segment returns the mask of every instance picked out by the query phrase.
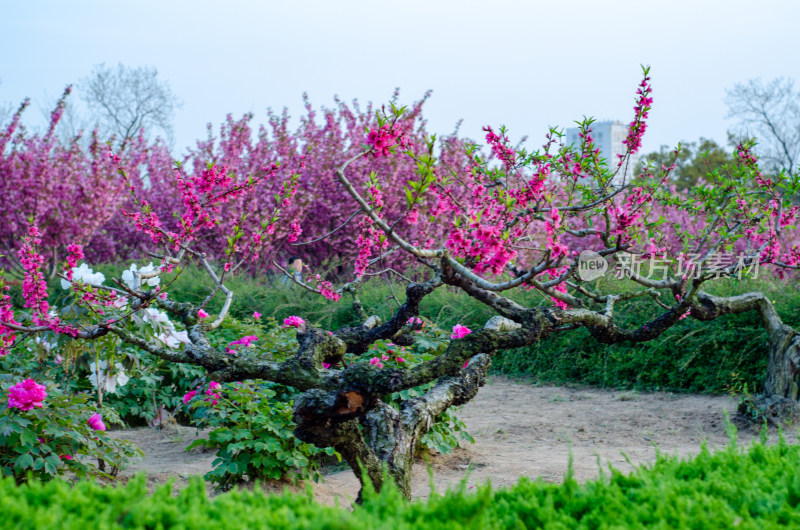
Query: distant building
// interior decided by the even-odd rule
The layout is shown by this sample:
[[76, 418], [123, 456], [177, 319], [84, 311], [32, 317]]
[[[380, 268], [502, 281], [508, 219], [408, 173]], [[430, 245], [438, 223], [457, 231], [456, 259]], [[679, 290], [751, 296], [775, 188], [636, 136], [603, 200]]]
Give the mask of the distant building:
[[[620, 121], [612, 121], [595, 122], [591, 126], [591, 134], [595, 147], [600, 149], [600, 158], [605, 159], [609, 169], [614, 172], [620, 163], [617, 155], [625, 153], [627, 147], [623, 143], [628, 133], [628, 126]], [[581, 141], [579, 128], [567, 128], [566, 133], [566, 144], [578, 147]], [[628, 165], [627, 178], [628, 182], [639, 164], [639, 155], [633, 155]], [[616, 176], [615, 183], [621, 183], [624, 177], [622, 169]]]

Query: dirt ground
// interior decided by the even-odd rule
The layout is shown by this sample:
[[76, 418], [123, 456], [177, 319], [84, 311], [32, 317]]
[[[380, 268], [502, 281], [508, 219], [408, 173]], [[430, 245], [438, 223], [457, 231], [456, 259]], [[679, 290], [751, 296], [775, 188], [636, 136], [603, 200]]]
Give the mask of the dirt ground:
[[[564, 479], [571, 447], [575, 477], [581, 482], [598, 476], [598, 460], [605, 470], [609, 465], [627, 472], [632, 466], [655, 460], [656, 450], [685, 457], [697, 453], [704, 439], [713, 450], [728, 445], [723, 412], [733, 415], [736, 405], [732, 397], [662, 393], [645, 393], [532, 385], [500, 378], [492, 378], [473, 400], [457, 412], [476, 442], [447, 455], [439, 455], [432, 459], [435, 489], [442, 491], [460, 482], [469, 470], [468, 485], [489, 481], [495, 486], [509, 486], [523, 476], [557, 482]], [[178, 487], [185, 486], [190, 476], [210, 471], [214, 453], [197, 449], [187, 453], [184, 448], [197, 437], [194, 428], [176, 426], [165, 430], [141, 429], [119, 431], [113, 434], [136, 443], [146, 454], [145, 459], [124, 472], [127, 476], [144, 471], [150, 484], [155, 485], [174, 478]], [[357, 494], [358, 484], [352, 471], [326, 472], [324, 483], [315, 485], [315, 497], [322, 503], [349, 505]], [[411, 493], [416, 499], [430, 494], [430, 481], [424, 461], [415, 465]], [[738, 440], [746, 444], [757, 435], [749, 431], [741, 431]]]

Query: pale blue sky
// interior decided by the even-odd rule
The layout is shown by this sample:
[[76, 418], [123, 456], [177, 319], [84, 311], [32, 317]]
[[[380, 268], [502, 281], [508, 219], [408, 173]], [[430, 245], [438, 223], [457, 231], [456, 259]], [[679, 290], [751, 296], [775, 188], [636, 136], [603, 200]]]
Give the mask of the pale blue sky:
[[800, 77], [800, 2], [790, 1], [569, 1], [553, 2], [442, 0], [392, 2], [355, 0], [258, 2], [162, 1], [139, 0], [135, 2], [0, 0], [0, 102], [17, 104], [28, 95], [35, 101], [28, 122], [42, 120], [38, 107], [59, 95], [65, 85], [87, 75], [97, 63], [155, 66], [183, 102], [174, 122], [177, 149], [205, 136], [205, 123], [219, 124], [227, 113], [255, 112], [257, 121], [264, 122], [266, 107], [288, 107], [294, 117], [302, 112], [301, 94], [306, 91], [315, 105], [331, 105], [333, 96], [380, 103], [389, 99], [395, 86], [401, 88], [401, 102], [412, 102], [430, 88], [434, 93], [425, 110], [431, 132], [447, 133], [463, 117], [462, 133], [477, 140], [481, 126], [507, 124], [513, 139], [528, 134], [538, 146], [549, 125], [569, 126], [583, 115], [630, 121], [641, 63], [652, 65], [654, 107], [643, 150], [705, 136], [724, 143], [731, 120], [725, 120], [724, 89], [749, 78]]

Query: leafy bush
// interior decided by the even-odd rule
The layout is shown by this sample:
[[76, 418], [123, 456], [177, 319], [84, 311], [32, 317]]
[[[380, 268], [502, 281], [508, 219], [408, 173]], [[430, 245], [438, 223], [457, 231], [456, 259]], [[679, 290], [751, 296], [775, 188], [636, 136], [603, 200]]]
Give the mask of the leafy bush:
[[124, 375], [124, 383], [115, 384], [112, 392], [106, 387], [102, 394], [102, 405], [112, 408], [126, 425], [141, 426], [153, 421], [161, 407], [172, 410], [180, 406], [183, 395], [197, 384], [206, 374], [206, 369], [194, 365], [169, 363], [137, 348], [111, 341], [98, 341], [97, 345], [47, 334], [39, 341], [29, 338], [22, 341], [12, 354], [0, 357], [0, 381], [10, 381], [12, 377], [52, 381], [66, 393], [90, 393], [98, 399], [96, 380], [91, 380], [93, 363], [119, 364]]
[[207, 372], [204, 368], [189, 364], [168, 363], [145, 352], [140, 352], [137, 364], [130, 363], [130, 381], [125, 385], [116, 389], [115, 393], [106, 395], [104, 404], [114, 409], [128, 426], [143, 425], [147, 422], [153, 422], [161, 408], [169, 410], [177, 410], [181, 404], [183, 395], [195, 386], [199, 380], [205, 377]]
[[246, 477], [251, 480], [280, 479], [287, 475], [297, 478], [311, 478], [316, 481], [321, 477], [318, 470], [322, 455], [338, 455], [332, 448], [320, 449], [298, 440], [292, 433], [295, 427], [292, 421], [292, 401], [284, 391], [281, 396], [274, 390], [280, 386], [265, 382], [247, 381], [243, 383], [228, 383], [221, 385], [212, 381], [203, 392], [193, 391], [186, 396], [195, 425], [199, 428], [212, 427], [207, 439], [198, 439], [187, 447], [187, 451], [199, 446], [217, 450], [217, 457], [213, 463], [213, 469], [204, 476], [224, 489]]
[[[3, 476], [11, 476], [18, 483], [24, 482], [30, 476], [40, 480], [46, 480], [70, 472], [79, 477], [103, 474], [107, 464], [112, 475], [125, 466], [134, 456], [141, 455], [141, 451], [129, 442], [110, 438], [104, 431], [95, 429], [103, 424], [99, 414], [89, 423], [96, 412], [88, 402], [88, 395], [66, 395], [51, 385], [43, 394], [43, 400], [37, 405], [29, 404], [29, 410], [16, 409], [15, 402], [10, 400], [6, 408], [5, 401], [0, 408], [0, 466]], [[103, 409], [106, 421], [115, 420], [113, 411]], [[8, 389], [4, 388], [3, 397]]]
[[194, 480], [188, 488], [174, 496], [170, 485], [162, 486], [149, 496], [145, 479], [141, 475], [124, 486], [103, 487], [89, 481], [72, 486], [62, 481], [16, 487], [13, 480], [0, 480], [0, 519], [5, 526], [20, 529], [151, 528], [237, 528], [312, 529], [389, 528], [394, 529], [483, 528], [731, 528], [759, 529], [800, 527], [800, 483], [796, 471], [800, 465], [800, 447], [782, 441], [770, 446], [759, 442], [746, 451], [734, 445], [713, 454], [704, 447], [696, 458], [685, 460], [659, 454], [653, 466], [639, 468], [627, 475], [613, 470], [603, 478], [580, 485], [569, 474], [563, 484], [552, 484], [523, 478], [511, 488], [494, 490], [487, 484], [474, 490], [460, 489], [409, 503], [388, 483], [378, 495], [366, 490], [363, 504], [350, 511], [316, 504], [309, 493], [269, 495], [259, 491], [238, 490], [208, 499], [202, 481]]

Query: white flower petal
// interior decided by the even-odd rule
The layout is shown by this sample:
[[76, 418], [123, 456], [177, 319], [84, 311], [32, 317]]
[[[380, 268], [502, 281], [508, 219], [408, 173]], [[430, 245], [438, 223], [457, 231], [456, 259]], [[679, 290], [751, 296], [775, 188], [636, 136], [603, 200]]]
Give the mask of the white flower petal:
[[188, 332], [186, 331], [174, 331], [172, 334], [173, 337], [180, 342], [187, 344], [191, 343], [191, 342], [188, 336]]

